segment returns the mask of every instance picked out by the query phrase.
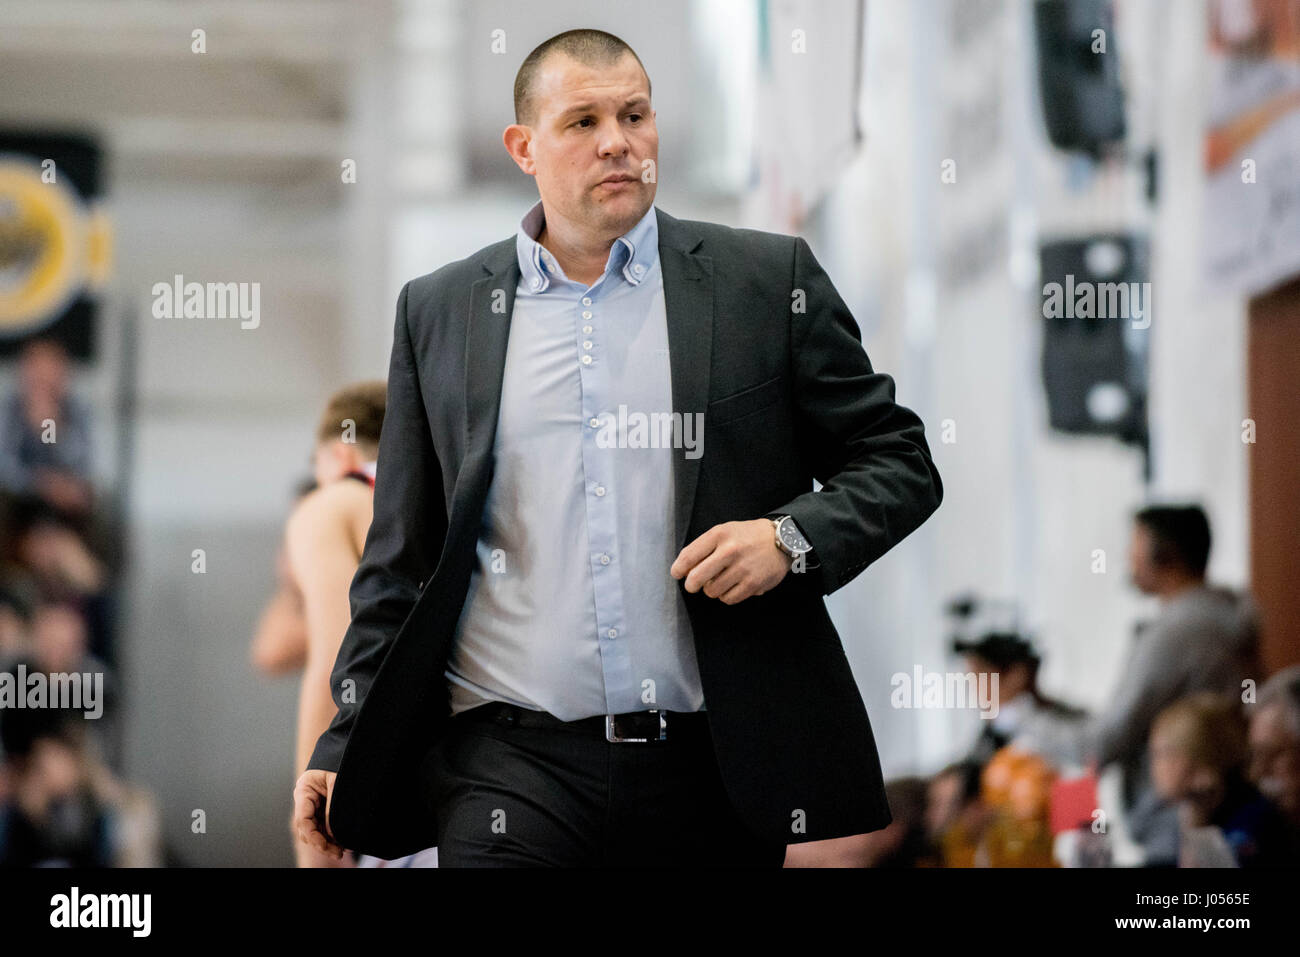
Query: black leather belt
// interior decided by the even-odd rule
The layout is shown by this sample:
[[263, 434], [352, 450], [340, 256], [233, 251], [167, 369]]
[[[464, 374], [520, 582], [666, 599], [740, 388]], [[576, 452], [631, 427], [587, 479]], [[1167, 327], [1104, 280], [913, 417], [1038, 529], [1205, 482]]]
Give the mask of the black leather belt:
[[611, 715], [598, 715], [573, 721], [564, 721], [547, 712], [528, 709], [502, 702], [492, 702], [457, 714], [453, 720], [487, 721], [506, 727], [549, 728], [599, 736], [612, 743], [658, 744], [673, 739], [707, 733], [707, 712], [684, 712], [660, 710], [650, 710]]

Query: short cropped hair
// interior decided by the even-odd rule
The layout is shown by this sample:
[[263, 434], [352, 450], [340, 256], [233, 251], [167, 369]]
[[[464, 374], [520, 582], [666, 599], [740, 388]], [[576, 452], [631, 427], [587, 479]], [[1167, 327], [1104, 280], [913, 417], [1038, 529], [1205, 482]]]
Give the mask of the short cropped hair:
[[372, 456], [377, 453], [386, 406], [386, 383], [382, 380], [371, 380], [353, 384], [341, 389], [331, 397], [317, 427], [316, 438], [318, 444], [344, 439], [345, 421], [350, 419], [354, 424], [354, 435], [357, 447]]
[[546, 59], [553, 53], [562, 53], [585, 65], [592, 66], [608, 66], [630, 54], [646, 74], [648, 93], [650, 89], [650, 80], [640, 59], [626, 42], [607, 32], [591, 29], [575, 29], [558, 34], [545, 41], [530, 52], [521, 65], [516, 76], [513, 93], [514, 97], [515, 123], [523, 125], [532, 125], [537, 119], [537, 106], [533, 92], [536, 76]]
[[1157, 565], [1166, 566], [1179, 565], [1198, 577], [1204, 577], [1211, 546], [1211, 532], [1207, 516], [1199, 504], [1176, 506], [1149, 506], [1135, 513], [1134, 520], [1150, 532], [1153, 542], [1153, 557]]

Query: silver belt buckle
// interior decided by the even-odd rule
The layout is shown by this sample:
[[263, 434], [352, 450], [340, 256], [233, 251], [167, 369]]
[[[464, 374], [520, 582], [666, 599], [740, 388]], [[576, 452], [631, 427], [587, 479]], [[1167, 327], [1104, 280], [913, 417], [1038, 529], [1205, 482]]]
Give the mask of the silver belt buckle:
[[[658, 730], [657, 735], [644, 737], [622, 736], [618, 734], [618, 723], [614, 714], [605, 715], [606, 737], [607, 741], [613, 743], [649, 743], [666, 741], [666, 711], [658, 710], [649, 710], [643, 713], [648, 715], [658, 715]], [[645, 722], [648, 727], [653, 728], [653, 721], [647, 718]]]

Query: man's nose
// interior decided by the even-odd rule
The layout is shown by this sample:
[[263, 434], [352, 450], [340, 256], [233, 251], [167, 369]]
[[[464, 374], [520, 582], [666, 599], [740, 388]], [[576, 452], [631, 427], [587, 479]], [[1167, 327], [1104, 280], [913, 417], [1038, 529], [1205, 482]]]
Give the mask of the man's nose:
[[616, 119], [610, 123], [602, 124], [602, 129], [600, 141], [600, 156], [619, 156], [628, 153], [630, 146], [627, 138]]

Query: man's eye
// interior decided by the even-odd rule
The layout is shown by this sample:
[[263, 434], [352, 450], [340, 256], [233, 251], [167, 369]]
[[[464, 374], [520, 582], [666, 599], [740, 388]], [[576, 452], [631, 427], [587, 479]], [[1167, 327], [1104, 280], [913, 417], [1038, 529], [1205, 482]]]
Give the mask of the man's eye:
[[641, 114], [632, 114], [628, 117], [635, 122], [639, 121], [643, 118]]
[[586, 123], [592, 119], [589, 117], [584, 117], [573, 125], [577, 126], [583, 123]]

